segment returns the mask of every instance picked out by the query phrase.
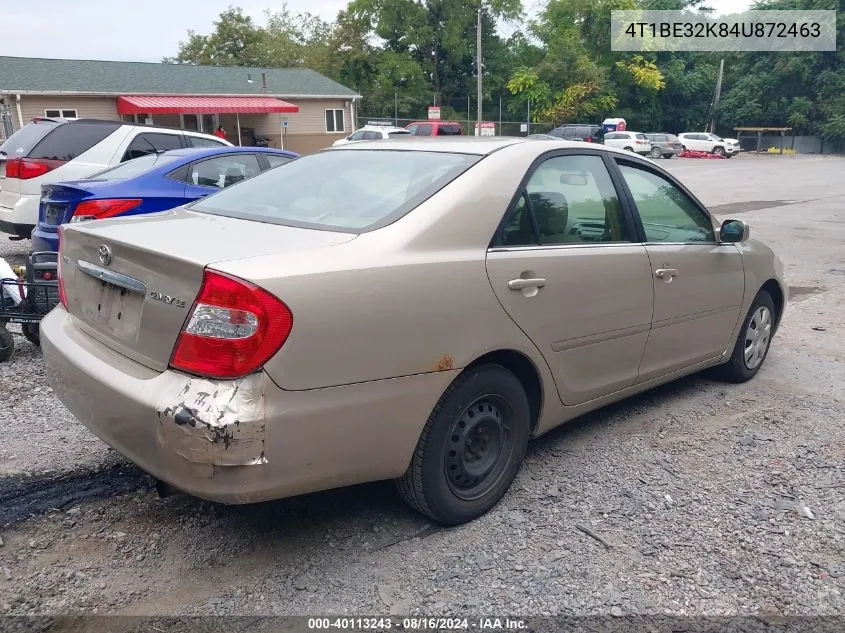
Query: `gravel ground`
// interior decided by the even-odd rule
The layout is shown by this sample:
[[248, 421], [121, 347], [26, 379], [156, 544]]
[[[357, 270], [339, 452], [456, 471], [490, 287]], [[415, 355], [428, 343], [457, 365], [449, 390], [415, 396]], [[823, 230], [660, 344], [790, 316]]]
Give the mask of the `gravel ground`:
[[[14, 361], [0, 365], [0, 418], [5, 432], [0, 459], [0, 614], [118, 613], [127, 615], [260, 614], [396, 614], [629, 615], [845, 614], [845, 426], [845, 339], [841, 317], [845, 294], [845, 185], [841, 181], [845, 160], [825, 157], [741, 157], [727, 161], [674, 160], [664, 163], [722, 217], [738, 214], [783, 256], [794, 298], [762, 372], [751, 382], [736, 387], [696, 375], [596, 412], [536, 440], [512, 489], [494, 511], [469, 525], [442, 530], [406, 508], [386, 482], [246, 507], [221, 506], [182, 496], [158, 499], [148, 479], [76, 424], [44, 384], [41, 354], [21, 337]], [[1, 241], [0, 255], [19, 262], [24, 245]]]

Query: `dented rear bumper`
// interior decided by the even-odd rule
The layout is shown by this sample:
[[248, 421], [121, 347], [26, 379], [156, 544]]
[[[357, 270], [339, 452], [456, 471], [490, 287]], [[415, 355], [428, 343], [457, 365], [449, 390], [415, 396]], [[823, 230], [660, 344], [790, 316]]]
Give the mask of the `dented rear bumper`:
[[256, 502], [364, 482], [400, 476], [407, 467], [421, 431], [436, 402], [457, 372], [445, 371], [338, 387], [297, 392], [282, 391], [263, 371], [235, 381], [208, 380], [173, 371], [156, 372], [106, 347], [77, 328], [72, 317], [59, 306], [41, 321], [41, 341], [51, 386], [70, 412], [101, 439], [156, 478], [195, 496], [226, 503]]

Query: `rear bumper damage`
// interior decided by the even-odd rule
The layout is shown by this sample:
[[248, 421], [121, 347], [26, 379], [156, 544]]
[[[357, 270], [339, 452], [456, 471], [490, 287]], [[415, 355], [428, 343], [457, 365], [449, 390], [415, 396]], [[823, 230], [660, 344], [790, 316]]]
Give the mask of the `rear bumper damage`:
[[184, 386], [180, 387], [178, 382], [173, 382], [162, 396], [161, 401], [156, 410], [158, 425], [157, 439], [162, 448], [172, 451], [191, 462], [211, 464], [215, 466], [250, 466], [268, 463], [265, 454], [265, 419], [262, 375], [256, 374], [234, 381], [216, 381], [184, 376]]
[[457, 374], [457, 369], [306, 391], [281, 391], [264, 371], [234, 381], [202, 379], [172, 370], [156, 372], [126, 357], [90, 337], [75, 325], [75, 319], [59, 305], [41, 321], [41, 340], [50, 386], [71, 413], [93, 433], [156, 479], [192, 495], [224, 503], [252, 503], [398, 476], [405, 472], [422, 429], [437, 400]]

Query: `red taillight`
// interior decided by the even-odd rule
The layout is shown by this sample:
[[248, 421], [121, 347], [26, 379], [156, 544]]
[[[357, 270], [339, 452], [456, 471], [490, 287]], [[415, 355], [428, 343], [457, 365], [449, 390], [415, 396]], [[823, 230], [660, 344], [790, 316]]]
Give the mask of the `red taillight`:
[[62, 230], [60, 226], [58, 234], [58, 244], [57, 267], [58, 285], [60, 302], [64, 309], [68, 311], [68, 304], [62, 272], [62, 260], [63, 256], [62, 241]]
[[170, 367], [194, 374], [216, 378], [237, 378], [259, 370], [281, 347], [292, 330], [292, 313], [284, 303], [265, 290], [248, 282], [222, 273], [205, 269], [202, 286], [175, 346], [170, 362]]
[[24, 180], [38, 177], [51, 171], [64, 164], [66, 161], [41, 159], [15, 158], [6, 161], [6, 177]]
[[113, 217], [132, 209], [138, 206], [142, 203], [142, 199], [103, 199], [101, 200], [94, 200], [84, 201], [79, 204], [74, 211], [72, 220], [93, 219], [103, 219]]
[[590, 136], [585, 139], [587, 141], [585, 142], [591, 143], [593, 142], [593, 138], [594, 137]]

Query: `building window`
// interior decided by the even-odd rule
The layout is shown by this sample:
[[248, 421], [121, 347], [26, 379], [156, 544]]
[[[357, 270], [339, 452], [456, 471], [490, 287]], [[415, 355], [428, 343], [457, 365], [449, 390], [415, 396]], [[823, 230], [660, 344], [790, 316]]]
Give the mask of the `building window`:
[[326, 129], [327, 133], [342, 133], [345, 131], [344, 118], [344, 109], [328, 109], [325, 111]]
[[45, 117], [54, 118], [78, 118], [77, 109], [45, 109]]

